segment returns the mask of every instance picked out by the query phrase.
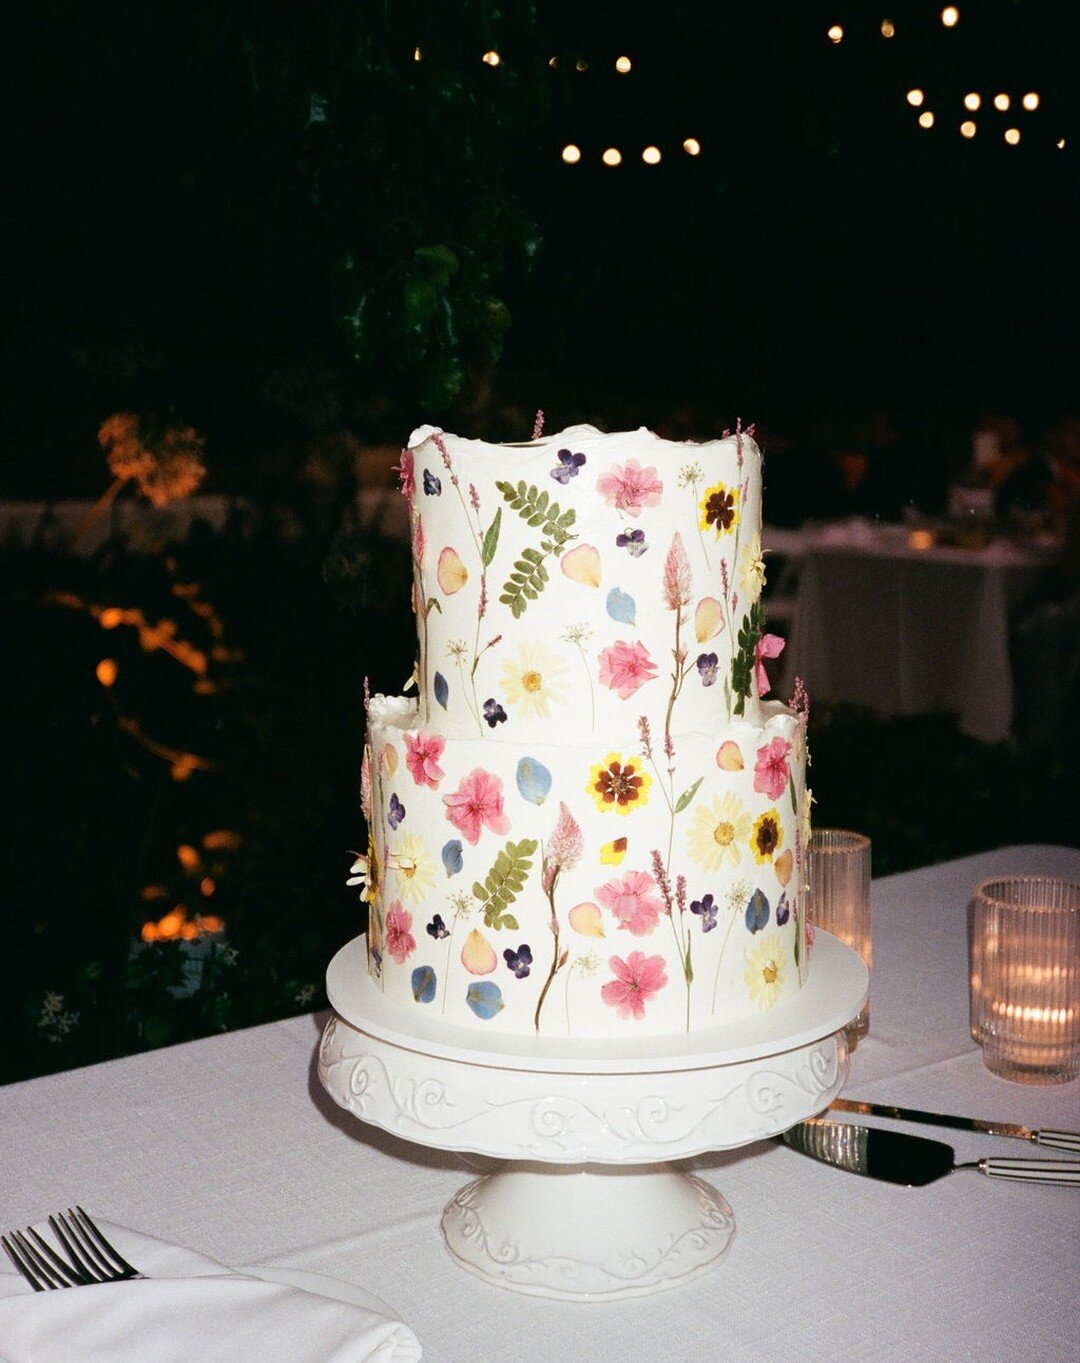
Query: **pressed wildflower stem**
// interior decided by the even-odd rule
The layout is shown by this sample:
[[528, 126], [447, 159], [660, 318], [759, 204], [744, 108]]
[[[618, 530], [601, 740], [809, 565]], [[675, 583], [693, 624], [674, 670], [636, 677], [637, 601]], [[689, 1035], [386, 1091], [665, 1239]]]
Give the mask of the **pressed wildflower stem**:
[[716, 1013], [716, 998], [721, 964], [726, 950], [738, 910], [732, 909], [730, 918], [725, 936], [718, 955], [714, 978], [711, 1007], [711, 1012]]
[[539, 1033], [542, 1010], [552, 984], [566, 957], [560, 962], [559, 939], [559, 925], [554, 900], [554, 890], [560, 873], [557, 868], [551, 878], [547, 891], [547, 896], [551, 911], [551, 928], [553, 936], [553, 953], [548, 975], [542, 988], [534, 1015], [534, 1029]]

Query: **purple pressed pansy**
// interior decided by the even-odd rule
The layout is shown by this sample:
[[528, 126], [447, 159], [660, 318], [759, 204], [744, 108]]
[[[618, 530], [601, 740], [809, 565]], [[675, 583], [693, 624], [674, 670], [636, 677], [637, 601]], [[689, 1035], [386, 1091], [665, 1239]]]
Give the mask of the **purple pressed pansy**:
[[505, 949], [503, 953], [508, 968], [520, 979], [528, 976], [533, 960], [531, 949], [527, 944], [521, 944], [516, 952], [509, 948]]
[[507, 721], [506, 710], [493, 698], [489, 698], [483, 704], [483, 717], [488, 724], [493, 730], [498, 724]]
[[717, 653], [703, 653], [696, 659], [696, 664], [703, 686], [711, 686], [716, 682], [719, 662]]
[[634, 557], [639, 557], [645, 553], [648, 547], [643, 529], [634, 529], [630, 531], [619, 533], [616, 538], [616, 546], [624, 548]]
[[423, 473], [423, 488], [426, 495], [433, 496], [440, 496], [442, 490], [440, 478], [432, 473], [426, 468]]
[[700, 916], [702, 921], [702, 932], [708, 932], [716, 927], [717, 906], [711, 893], [707, 893], [699, 900], [691, 901], [690, 907], [692, 913]]
[[551, 477], [565, 486], [569, 483], [570, 479], [576, 477], [580, 469], [586, 462], [586, 455], [579, 453], [574, 453], [567, 449], [561, 449], [557, 456], [559, 463], [557, 467], [551, 471]]
[[401, 803], [396, 793], [392, 793], [389, 804], [387, 819], [391, 829], [396, 831], [404, 819], [406, 812], [404, 805]]
[[786, 893], [787, 892], [783, 892], [777, 905], [775, 913], [775, 919], [777, 926], [783, 926], [788, 920], [790, 916], [790, 908]]
[[435, 914], [431, 922], [426, 925], [426, 931], [433, 939], [438, 940], [443, 939], [449, 936], [449, 931], [441, 915]]
[[373, 965], [375, 969], [375, 973], [377, 977], [381, 976], [382, 962], [382, 952], [377, 948], [372, 948], [371, 955]]

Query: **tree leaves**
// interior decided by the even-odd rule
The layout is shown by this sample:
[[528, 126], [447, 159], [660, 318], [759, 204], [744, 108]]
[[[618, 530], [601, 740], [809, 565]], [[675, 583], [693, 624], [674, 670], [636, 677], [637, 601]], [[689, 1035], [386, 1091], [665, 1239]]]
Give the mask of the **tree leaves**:
[[481, 905], [485, 924], [488, 928], [517, 930], [519, 925], [515, 917], [505, 912], [523, 889], [533, 864], [531, 859], [539, 846], [534, 839], [523, 839], [519, 842], [509, 841], [497, 855], [494, 864], [482, 883], [475, 881], [471, 892]]

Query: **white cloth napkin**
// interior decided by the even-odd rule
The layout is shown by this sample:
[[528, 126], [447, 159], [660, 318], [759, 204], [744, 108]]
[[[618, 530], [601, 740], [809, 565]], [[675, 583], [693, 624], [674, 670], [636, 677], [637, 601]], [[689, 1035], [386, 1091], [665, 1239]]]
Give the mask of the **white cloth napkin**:
[[[96, 1225], [125, 1258], [147, 1276], [143, 1279], [35, 1293], [0, 1252], [0, 1363], [211, 1363], [410, 1363], [421, 1359], [421, 1347], [408, 1327], [375, 1309], [380, 1305], [361, 1291], [312, 1276], [329, 1294], [258, 1278], [259, 1269], [232, 1270], [205, 1256], [94, 1217]], [[50, 1245], [56, 1242], [47, 1225], [36, 1228]]]

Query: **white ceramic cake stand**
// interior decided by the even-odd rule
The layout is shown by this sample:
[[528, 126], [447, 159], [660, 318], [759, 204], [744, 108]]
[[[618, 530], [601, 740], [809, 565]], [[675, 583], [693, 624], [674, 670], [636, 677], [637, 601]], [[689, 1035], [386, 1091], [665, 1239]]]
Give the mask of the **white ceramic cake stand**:
[[335, 1101], [364, 1121], [423, 1146], [495, 1157], [508, 1162], [504, 1170], [470, 1182], [451, 1199], [441, 1220], [448, 1251], [464, 1269], [494, 1285], [528, 1294], [584, 1301], [608, 1300], [676, 1287], [705, 1272], [724, 1256], [735, 1230], [731, 1207], [709, 1183], [671, 1168], [671, 1161], [769, 1138], [827, 1107], [847, 1078], [848, 1054], [842, 1027], [860, 1012], [869, 987], [862, 958], [829, 934], [818, 931], [808, 981], [798, 995], [752, 1021], [687, 1035], [631, 1040], [566, 1040], [488, 1035], [413, 1012], [385, 999], [367, 975], [364, 938], [354, 939], [334, 957], [327, 974], [328, 995], [336, 1014], [324, 1030], [319, 1053], [319, 1078]]

